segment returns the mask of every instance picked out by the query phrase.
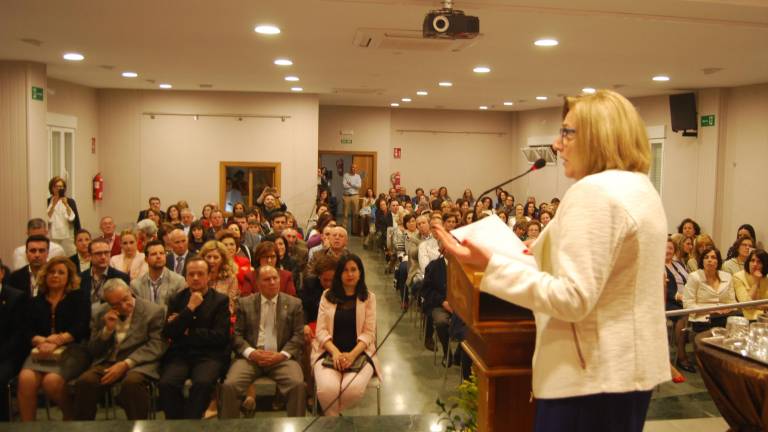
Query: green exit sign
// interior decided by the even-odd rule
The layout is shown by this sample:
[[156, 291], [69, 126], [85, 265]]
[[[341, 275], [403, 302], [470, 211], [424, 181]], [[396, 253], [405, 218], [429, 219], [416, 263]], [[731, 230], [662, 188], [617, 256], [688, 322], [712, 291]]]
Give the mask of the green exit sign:
[[701, 125], [702, 127], [715, 126], [715, 115], [705, 115], [701, 117]]
[[33, 100], [42, 101], [44, 100], [44, 89], [40, 87], [33, 86], [32, 89], [32, 98]]

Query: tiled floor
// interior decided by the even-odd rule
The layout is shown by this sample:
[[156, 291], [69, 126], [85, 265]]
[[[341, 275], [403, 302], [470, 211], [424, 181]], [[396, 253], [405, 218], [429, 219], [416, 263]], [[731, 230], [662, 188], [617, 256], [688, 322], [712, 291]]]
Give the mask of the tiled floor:
[[[409, 424], [431, 424], [439, 410], [435, 402], [438, 397], [444, 400], [454, 395], [460, 379], [458, 366], [445, 370], [439, 362], [435, 363], [431, 352], [423, 347], [423, 337], [416, 328], [416, 315], [406, 314], [393, 331], [379, 353], [383, 371], [383, 381], [381, 393], [381, 408], [383, 416], [407, 416], [398, 419]], [[687, 382], [681, 384], [665, 383], [655, 391], [648, 414], [647, 431], [658, 432], [693, 430], [697, 432], [724, 431], [727, 427], [707, 393], [698, 374], [686, 374]], [[363, 257], [369, 289], [377, 294], [378, 335], [380, 342], [400, 316], [399, 299], [392, 285], [392, 276], [384, 273], [384, 259], [374, 252], [363, 250], [359, 238], [351, 238], [351, 249]], [[376, 415], [376, 391], [370, 388], [364, 398], [357, 406], [344, 412], [345, 417], [360, 417], [360, 422], [367, 424], [375, 419], [364, 418]], [[284, 412], [261, 411], [255, 415], [261, 419], [268, 417], [284, 417]], [[340, 423], [331, 426], [324, 418], [322, 430], [345, 429]], [[45, 414], [42, 410], [38, 418], [45, 419]], [[304, 428], [297, 424], [296, 431]], [[118, 418], [123, 415], [118, 409]], [[54, 417], [58, 417], [59, 412], [54, 412]]]

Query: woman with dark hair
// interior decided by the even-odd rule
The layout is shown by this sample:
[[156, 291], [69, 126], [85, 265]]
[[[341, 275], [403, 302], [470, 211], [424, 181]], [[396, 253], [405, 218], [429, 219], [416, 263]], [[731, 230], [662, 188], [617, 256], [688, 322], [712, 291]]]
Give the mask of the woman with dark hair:
[[682, 220], [677, 229], [678, 233], [682, 234], [687, 237], [695, 237], [701, 235], [701, 229], [699, 224], [690, 218], [686, 218]]
[[362, 397], [369, 381], [374, 373], [381, 379], [379, 363], [376, 354], [376, 304], [375, 295], [368, 291], [365, 281], [365, 273], [362, 261], [357, 255], [351, 254], [341, 257], [337, 266], [330, 290], [326, 291], [321, 300], [318, 313], [316, 337], [311, 358], [317, 387], [317, 395], [323, 413], [328, 416], [337, 416], [343, 410], [357, 403]]
[[41, 386], [46, 396], [61, 408], [64, 420], [71, 420], [73, 416], [72, 403], [67, 385], [67, 381], [76, 377], [67, 377], [61, 366], [61, 356], [75, 345], [88, 340], [90, 333], [91, 304], [88, 293], [79, 289], [80, 281], [73, 263], [66, 257], [54, 257], [43, 266], [37, 276], [38, 294], [31, 302], [28, 315], [27, 341], [31, 341], [32, 351], [26, 360], [18, 377], [18, 402], [21, 421], [34, 421], [37, 411], [38, 391]]
[[310, 249], [322, 243], [322, 234], [325, 227], [332, 223], [335, 225], [335, 218], [331, 214], [326, 212], [320, 215], [318, 219], [316, 227], [311, 235], [307, 238], [307, 248]]
[[466, 201], [470, 207], [474, 206], [475, 200], [472, 192], [470, 188], [466, 188], [462, 196], [462, 199]]
[[258, 275], [258, 268], [264, 265], [275, 267], [278, 271], [280, 278], [280, 291], [287, 294], [295, 297], [297, 295], [295, 286], [291, 272], [282, 268], [276, 244], [272, 241], [265, 240], [259, 243], [253, 251], [254, 261], [257, 265], [250, 274], [245, 275], [243, 291], [247, 295], [257, 292], [257, 286], [256, 282]]
[[553, 215], [551, 211], [547, 210], [544, 210], [540, 212], [540, 218], [539, 220], [542, 225], [542, 229], [550, 222], [553, 217]]
[[74, 243], [75, 233], [81, 230], [81, 225], [76, 203], [74, 199], [66, 197], [66, 193], [67, 185], [65, 180], [59, 176], [55, 176], [49, 181], [48, 188], [51, 195], [47, 200], [47, 215], [49, 226], [49, 238], [54, 242], [58, 244], [64, 249], [65, 255], [72, 255], [76, 249]]
[[205, 230], [202, 221], [197, 221], [193, 222], [190, 228], [188, 236], [188, 247], [190, 254], [195, 255], [202, 247], [205, 243]]
[[205, 230], [211, 227], [210, 218], [211, 214], [215, 207], [211, 204], [205, 204], [202, 209], [201, 216], [199, 220], [202, 224]]
[[[720, 270], [722, 263], [722, 258], [719, 250], [713, 247], [707, 247], [700, 255], [698, 259], [698, 270], [690, 273], [685, 288], [683, 299], [683, 305], [685, 309], [735, 303], [736, 299], [732, 283], [732, 278], [730, 274]], [[734, 310], [723, 310], [718, 312], [706, 313], [691, 313], [688, 318], [692, 325], [693, 330], [697, 333], [708, 330], [713, 327], [725, 327], [727, 315]]]
[[385, 199], [378, 199], [376, 202], [375, 224], [376, 236], [375, 248], [382, 250], [386, 249], [387, 229], [390, 227], [394, 226], [393, 216]]
[[[762, 243], [757, 241], [755, 231], [753, 226], [749, 224], [742, 224], [737, 230], [736, 240], [746, 237], [752, 239], [753, 245], [754, 248], [761, 249], [763, 248]], [[734, 249], [735, 243], [728, 251], [726, 255], [727, 259], [732, 258], [737, 255], [739, 251]]]
[[524, 215], [529, 218], [532, 219], [538, 220], [539, 214], [539, 212], [537, 208], [535, 203], [531, 201], [527, 202], [524, 208]]
[[483, 210], [486, 211], [492, 211], [493, 209], [493, 201], [491, 197], [485, 196], [487, 197], [483, 197], [481, 201], [483, 206]]
[[373, 210], [376, 203], [376, 198], [374, 190], [372, 188], [368, 188], [365, 193], [361, 201], [361, 205], [359, 214], [361, 219], [362, 233], [364, 241], [364, 248], [368, 248], [368, 239], [370, 232], [370, 226], [373, 219]]
[[438, 199], [442, 201], [452, 201], [448, 193], [447, 187], [443, 186], [441, 186], [438, 190]]
[[[765, 250], [759, 249], [751, 251], [745, 263], [744, 268], [733, 276], [733, 284], [737, 302], [743, 302], [768, 299], [768, 278], [766, 278], [766, 272], [768, 269], [768, 254]], [[761, 314], [765, 314], [766, 306], [755, 308], [746, 308], [742, 309], [743, 315], [751, 321], [755, 321]]]
[[[681, 309], [683, 304], [683, 294], [688, 278], [688, 272], [684, 265], [676, 259], [678, 245], [671, 236], [667, 241], [665, 259], [665, 271], [666, 275], [665, 279], [666, 283], [665, 288], [665, 311]], [[674, 335], [677, 357], [676, 362], [676, 366], [681, 369], [690, 372], [695, 372], [695, 368], [688, 359], [686, 355], [685, 348], [686, 339], [684, 331], [687, 326], [687, 317], [683, 316], [678, 316], [669, 318], [674, 322]]]
[[181, 213], [180, 209], [177, 204], [173, 204], [168, 207], [166, 214], [166, 218], [167, 218], [166, 222], [172, 225], [176, 228], [182, 228], [183, 230], [183, 225], [181, 219]]
[[235, 213], [242, 212], [244, 215], [246, 212], [246, 208], [244, 203], [240, 201], [236, 201], [238, 202], [235, 202], [232, 208], [232, 214], [237, 214]]
[[729, 253], [726, 260], [722, 266], [722, 270], [734, 275], [745, 268], [745, 264], [754, 247], [754, 240], [750, 237], [739, 237], [729, 249]]

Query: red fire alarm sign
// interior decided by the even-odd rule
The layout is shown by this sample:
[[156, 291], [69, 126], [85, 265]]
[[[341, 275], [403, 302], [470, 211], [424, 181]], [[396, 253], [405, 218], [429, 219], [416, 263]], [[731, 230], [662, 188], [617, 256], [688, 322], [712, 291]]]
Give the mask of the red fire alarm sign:
[[401, 157], [401, 148], [394, 148], [393, 153], [394, 158], [396, 159], [400, 159]]

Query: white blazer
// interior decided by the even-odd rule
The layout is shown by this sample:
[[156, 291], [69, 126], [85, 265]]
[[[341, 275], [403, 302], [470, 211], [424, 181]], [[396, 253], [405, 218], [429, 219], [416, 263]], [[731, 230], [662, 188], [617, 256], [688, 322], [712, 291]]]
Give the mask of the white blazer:
[[534, 312], [537, 330], [536, 349], [533, 359], [533, 393], [540, 399], [562, 398], [602, 393], [646, 391], [670, 378], [663, 295], [663, 276], [666, 235], [666, 219], [660, 198], [646, 175], [627, 171], [609, 170], [582, 178], [569, 188], [560, 205], [556, 216], [543, 231], [532, 247], [540, 271], [532, 270], [499, 255], [492, 256], [481, 284], [482, 291], [530, 309]]
[[[718, 271], [720, 282], [716, 290], [706, 283], [706, 276], [703, 270], [698, 270], [689, 274], [685, 288], [683, 298], [683, 305], [685, 309], [734, 303], [736, 302], [735, 292], [732, 283], [732, 278], [731, 274], [724, 271]], [[697, 314], [692, 313], [689, 316], [689, 321], [694, 322], [708, 322], [710, 313]]]
[[[375, 373], [381, 381], [381, 367], [376, 354], [376, 299], [373, 292], [368, 291], [368, 298], [364, 303], [357, 298], [356, 309], [356, 332], [358, 341], [363, 341], [366, 345], [365, 352], [372, 359]], [[337, 305], [330, 302], [326, 299], [327, 289], [322, 295], [319, 308], [316, 331], [316, 336], [312, 344], [311, 363], [313, 364], [319, 360], [325, 352], [324, 345], [328, 340], [332, 339], [334, 331], [334, 319]]]

